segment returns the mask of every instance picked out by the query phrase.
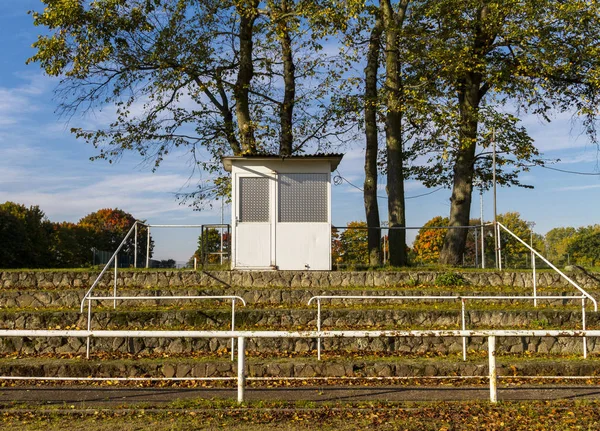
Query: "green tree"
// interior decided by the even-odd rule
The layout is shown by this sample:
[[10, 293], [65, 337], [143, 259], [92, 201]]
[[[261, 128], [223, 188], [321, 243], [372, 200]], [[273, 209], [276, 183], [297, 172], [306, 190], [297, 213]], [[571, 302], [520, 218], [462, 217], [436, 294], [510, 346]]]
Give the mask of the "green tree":
[[88, 266], [92, 266], [92, 254], [88, 245], [89, 237], [89, 232], [85, 227], [69, 222], [64, 222], [60, 223], [52, 223], [52, 228], [51, 249], [54, 260], [54, 266], [61, 268], [72, 268]]
[[[198, 239], [198, 248], [190, 260], [193, 265], [193, 258], [196, 257], [199, 262], [218, 263], [221, 261], [220, 255], [211, 253], [219, 253], [221, 250], [221, 233], [217, 229], [211, 228], [205, 230], [201, 233]], [[227, 253], [229, 249], [228, 243], [229, 245], [228, 235], [224, 232], [223, 243], [223, 252]]]
[[570, 243], [576, 235], [576, 229], [573, 227], [557, 227], [547, 232], [544, 239], [545, 243], [545, 251], [549, 260], [553, 263], [563, 265], [567, 263]]
[[0, 245], [0, 267], [9, 268], [39, 268], [53, 266], [54, 260], [51, 250], [51, 242], [52, 226], [42, 210], [37, 206], [28, 207], [8, 201], [0, 205]]
[[[478, 143], [490, 142], [491, 135], [482, 140], [480, 135], [487, 108], [512, 103], [525, 112], [532, 112], [547, 120], [551, 112], [574, 112], [581, 117], [591, 139], [595, 141], [595, 121], [600, 93], [600, 68], [598, 64], [600, 5], [595, 2], [580, 0], [561, 2], [542, 0], [500, 2], [483, 0], [469, 0], [457, 3], [453, 0], [417, 2], [413, 14], [418, 21], [416, 37], [425, 49], [421, 50], [422, 71], [430, 70], [426, 80], [435, 83], [446, 97], [441, 99], [441, 106], [449, 106], [449, 115], [441, 117], [442, 124], [449, 124], [446, 135], [455, 137], [452, 147], [447, 153], [452, 161], [452, 191], [450, 217], [450, 226], [468, 225], [475, 168], [475, 157]], [[466, 231], [457, 229], [448, 231], [441, 256], [441, 263], [456, 264], [460, 262], [466, 239]], [[518, 150], [513, 150], [512, 157], [519, 157]]]
[[367, 225], [365, 222], [354, 221], [347, 223], [347, 228], [343, 230], [341, 234], [339, 234], [339, 247], [337, 251], [338, 257], [338, 263], [346, 265], [368, 265], [369, 263]]
[[589, 266], [593, 267], [600, 263], [600, 225], [590, 225], [592, 226], [581, 227], [577, 229], [577, 232], [568, 245], [567, 251], [571, 256], [571, 261], [583, 266]]

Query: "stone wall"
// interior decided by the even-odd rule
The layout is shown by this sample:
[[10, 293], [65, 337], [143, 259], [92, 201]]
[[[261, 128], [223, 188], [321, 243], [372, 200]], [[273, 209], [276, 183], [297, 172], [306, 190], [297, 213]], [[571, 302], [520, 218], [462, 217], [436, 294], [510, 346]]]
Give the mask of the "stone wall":
[[[440, 272], [422, 271], [401, 271], [397, 272], [375, 271], [352, 272], [348, 271], [201, 271], [163, 271], [125, 270], [118, 273], [117, 286], [122, 287], [152, 287], [156, 288], [197, 286], [204, 287], [233, 287], [256, 288], [274, 287], [291, 288], [323, 288], [366, 287], [381, 288], [410, 285], [433, 284]], [[0, 271], [0, 289], [85, 289], [90, 287], [100, 271]], [[462, 277], [472, 286], [508, 286], [530, 288], [534, 286], [531, 272], [504, 272], [461, 272]], [[537, 274], [538, 286], [561, 288], [571, 287], [558, 273], [543, 272]], [[600, 288], [600, 274], [588, 274], [579, 271], [568, 274], [583, 288]], [[106, 288], [113, 285], [113, 273], [109, 271], [101, 280], [97, 287]]]

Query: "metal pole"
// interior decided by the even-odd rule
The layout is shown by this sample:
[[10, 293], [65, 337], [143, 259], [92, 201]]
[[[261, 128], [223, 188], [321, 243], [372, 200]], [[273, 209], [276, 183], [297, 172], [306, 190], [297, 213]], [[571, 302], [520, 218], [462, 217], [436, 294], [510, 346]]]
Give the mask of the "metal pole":
[[223, 197], [221, 197], [221, 215], [220, 242], [220, 264], [223, 265], [223, 226], [222, 226], [224, 221], [223, 216]]
[[150, 258], [150, 239], [151, 241], [150, 234], [150, 227], [151, 226], [147, 225], [147, 238], [146, 257], [146, 268], [149, 268]]
[[134, 225], [135, 230], [134, 231], [134, 257], [134, 268], [137, 268], [138, 245], [138, 227], [137, 220]]
[[501, 264], [498, 254], [499, 246], [499, 239], [497, 235], [497, 203], [496, 180], [496, 153], [495, 132], [495, 128], [492, 131], [493, 155], [493, 201], [494, 221], [494, 225], [495, 229], [494, 233], [495, 243], [495, 250], [496, 268], [500, 268]]
[[478, 266], [479, 259], [478, 252], [478, 232], [476, 228], [474, 230], [474, 237], [475, 255], [475, 263], [474, 267], [477, 268]]
[[244, 403], [245, 393], [245, 337], [238, 337], [238, 403]]
[[[321, 304], [320, 299], [317, 299], [317, 331], [321, 332]], [[321, 360], [321, 339], [319, 336], [317, 340], [318, 360]]]
[[480, 209], [481, 231], [481, 266], [483, 270], [485, 267], [485, 251], [484, 242], [485, 244], [484, 237], [484, 223], [483, 202], [483, 189], [480, 189]]
[[[581, 298], [582, 304], [582, 328], [584, 332], [586, 329], [586, 319], [585, 302], [585, 298]], [[587, 357], [587, 337], [583, 337], [583, 354], [585, 360]]]
[[489, 336], [488, 339], [489, 372], [490, 388], [490, 402], [495, 403], [497, 402], [497, 382], [496, 355], [496, 336]]
[[117, 285], [117, 281], [118, 273], [117, 275], [118, 269], [118, 255], [114, 257], [114, 281], [113, 294], [114, 302], [113, 306], [115, 310], [116, 309], [116, 305]]
[[535, 254], [532, 253], [532, 257], [533, 275], [533, 283], [534, 303], [534, 307], [537, 307], [537, 289], [536, 270], [536, 265]]
[[[466, 330], [465, 308], [465, 299], [461, 297], [461, 316], [462, 330]], [[463, 361], [466, 361], [467, 357], [467, 352], [466, 337], [462, 337], [463, 351]]]
[[197, 257], [194, 257], [194, 269], [196, 272], [197, 268]]
[[[91, 301], [92, 300], [88, 299], [88, 309], [87, 330], [91, 332]], [[86, 359], [89, 359], [90, 351], [90, 339], [89, 335], [86, 339]]]
[[[235, 329], [235, 298], [232, 298], [232, 315], [231, 330], [234, 331]], [[231, 342], [231, 358], [232, 362], [234, 360], [235, 348], [235, 338], [232, 337]]]

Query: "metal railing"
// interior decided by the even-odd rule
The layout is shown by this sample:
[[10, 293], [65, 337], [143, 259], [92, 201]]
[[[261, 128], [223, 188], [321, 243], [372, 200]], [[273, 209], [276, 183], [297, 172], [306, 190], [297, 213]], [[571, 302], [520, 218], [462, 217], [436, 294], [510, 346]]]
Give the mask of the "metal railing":
[[[121, 296], [117, 298], [120, 300], [173, 300], [231, 300], [231, 331], [235, 331], [235, 310], [236, 300], [239, 300], [246, 307], [246, 301], [240, 296], [225, 295], [223, 296]], [[88, 303], [87, 322], [87, 330], [92, 331], [91, 325], [92, 319], [92, 301], [115, 300], [115, 310], [116, 308], [116, 302], [115, 297], [98, 297], [88, 296], [87, 299]], [[90, 337], [87, 337], [86, 342], [86, 358], [89, 359], [90, 353]], [[233, 361], [235, 357], [235, 345], [233, 337], [231, 343], [231, 360]]]
[[[383, 296], [377, 295], [365, 296], [351, 295], [347, 296], [337, 295], [322, 295], [309, 298], [307, 305], [310, 305], [314, 300], [317, 304], [317, 332], [322, 330], [322, 313], [321, 300], [383, 300], [398, 301], [407, 300], [411, 301], [416, 300], [448, 300], [461, 301], [461, 327], [463, 331], [467, 331], [466, 322], [466, 304], [467, 300], [509, 300], [513, 301], [524, 300], [559, 300], [563, 301], [572, 300], [581, 300], [582, 324], [582, 330], [586, 331], [586, 316], [585, 305], [586, 296], [492, 296], [408, 296]], [[462, 343], [463, 361], [467, 361], [467, 337], [462, 337]], [[317, 338], [317, 352], [318, 360], [321, 360], [321, 339]], [[583, 343], [583, 356], [587, 359], [587, 340], [584, 336]]]
[[[598, 311], [598, 304], [596, 299], [594, 298], [585, 290], [544, 257], [531, 246], [524, 241], [500, 222], [497, 222], [498, 245], [501, 243], [500, 238], [501, 228], [503, 229], [528, 249], [532, 252], [533, 291], [534, 297], [537, 297], [537, 287], [536, 266], [535, 261], [536, 255], [544, 262], [564, 279], [578, 290], [594, 304], [594, 311]], [[499, 269], [502, 270], [501, 248], [498, 249], [499, 257], [498, 261], [500, 266]], [[537, 306], [537, 300], [534, 300], [534, 306]]]
[[[47, 338], [60, 337], [85, 338], [89, 337], [106, 338], [177, 338], [181, 337], [190, 338], [237, 338], [238, 352], [237, 377], [210, 378], [196, 378], [196, 380], [237, 380], [237, 401], [242, 404], [245, 400], [245, 387], [247, 379], [245, 361], [245, 339], [262, 338], [367, 338], [390, 337], [486, 337], [488, 341], [488, 375], [490, 391], [490, 401], [494, 403], [498, 400], [497, 394], [498, 388], [497, 382], [498, 378], [496, 363], [496, 339], [504, 337], [600, 337], [600, 330], [576, 331], [570, 330], [445, 330], [413, 331], [409, 330], [359, 331], [244, 331], [132, 331], [118, 331], [58, 330], [0, 330], [0, 337], [43, 337]], [[0, 376], [1, 380], [11, 376]], [[479, 378], [481, 376], [469, 376]]]

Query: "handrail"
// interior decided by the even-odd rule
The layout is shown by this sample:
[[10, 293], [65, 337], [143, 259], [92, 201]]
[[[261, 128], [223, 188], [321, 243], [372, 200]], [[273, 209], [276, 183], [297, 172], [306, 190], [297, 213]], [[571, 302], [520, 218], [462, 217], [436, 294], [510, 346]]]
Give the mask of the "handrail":
[[582, 331], [568, 330], [472, 330], [468, 331], [460, 330], [417, 331], [405, 330], [370, 331], [231, 331], [159, 331], [137, 330], [131, 331], [49, 330], [0, 330], [0, 337], [72, 337], [125, 338], [129, 337], [138, 338], [174, 338], [178, 337], [197, 338], [237, 338], [238, 342], [237, 391], [238, 404], [245, 402], [245, 385], [247, 378], [245, 355], [245, 338], [333, 338], [417, 337], [488, 337], [488, 375], [490, 391], [490, 400], [493, 404], [498, 401], [497, 396], [496, 337], [576, 337], [600, 337], [600, 330], [586, 330]]
[[[582, 329], [586, 330], [585, 295], [579, 296], [546, 295], [540, 296], [536, 295], [532, 296], [487, 295], [477, 296], [462, 296], [458, 295], [446, 296], [441, 295], [419, 296], [401, 296], [367, 295], [363, 296], [357, 295], [350, 295], [346, 296], [340, 295], [318, 295], [310, 298], [307, 305], [310, 305], [315, 299], [317, 303], [317, 330], [321, 332], [321, 300], [325, 299], [329, 300], [333, 299], [346, 300], [423, 300], [461, 300], [461, 322], [462, 330], [466, 330], [466, 300], [533, 300], [534, 302], [538, 300], [581, 300], [582, 318]], [[466, 337], [462, 337], [462, 342], [463, 360], [466, 361], [467, 357], [467, 352]], [[317, 338], [317, 354], [318, 360], [321, 360], [321, 339]], [[583, 338], [583, 353], [584, 359], [587, 358], [587, 338]]]
[[[187, 299], [196, 300], [231, 300], [231, 311], [232, 315], [231, 326], [231, 330], [235, 331], [235, 301], [238, 300], [246, 307], [246, 302], [242, 297], [234, 295], [188, 296], [178, 295], [180, 296], [122, 296], [118, 297], [114, 296], [109, 297], [105, 296], [96, 297], [92, 296], [85, 298], [88, 302], [87, 325], [87, 330], [91, 332], [92, 310], [92, 301], [114, 300], [114, 306], [116, 310], [116, 300], [156, 300], [160, 299], [169, 300]], [[89, 359], [90, 351], [90, 338], [88, 337], [86, 341], [86, 358]], [[234, 360], [235, 356], [235, 345], [234, 340], [232, 337], [231, 352], [231, 359]]]
[[532, 247], [520, 238], [501, 223], [497, 221], [497, 224], [521, 243], [533, 253], [541, 259], [572, 285], [577, 289], [593, 303], [594, 307], [594, 311], [598, 311], [598, 304], [595, 298], [594, 298], [586, 291], [582, 288], [570, 278], [561, 271]]
[[[92, 285], [88, 290], [84, 296], [81, 302], [80, 308], [80, 312], [83, 313], [84, 305], [86, 299], [99, 282], [110, 265], [116, 258], [119, 252], [131, 234], [134, 230], [138, 223], [138, 221], [136, 220], [118, 247], [101, 272]], [[115, 275], [115, 288], [116, 286], [116, 273]]]

